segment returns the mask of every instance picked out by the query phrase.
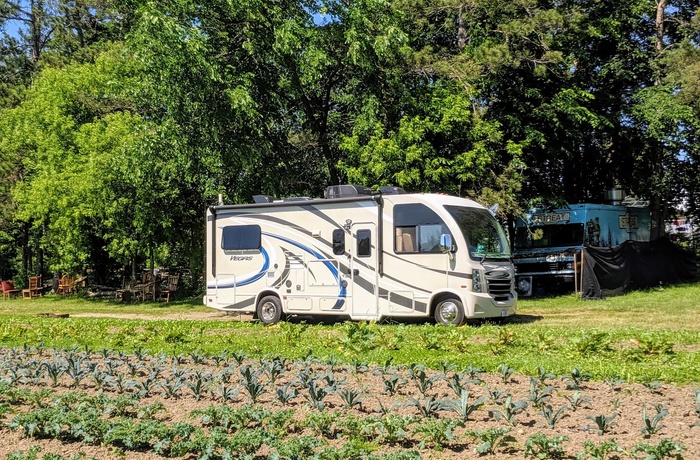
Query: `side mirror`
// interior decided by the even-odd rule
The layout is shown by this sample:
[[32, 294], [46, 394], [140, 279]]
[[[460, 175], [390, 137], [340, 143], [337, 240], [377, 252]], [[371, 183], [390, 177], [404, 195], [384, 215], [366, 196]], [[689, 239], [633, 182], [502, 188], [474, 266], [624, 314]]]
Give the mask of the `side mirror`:
[[440, 237], [440, 247], [442, 252], [447, 253], [452, 253], [456, 252], [456, 248], [454, 246], [452, 242], [452, 238], [450, 234], [442, 234]]

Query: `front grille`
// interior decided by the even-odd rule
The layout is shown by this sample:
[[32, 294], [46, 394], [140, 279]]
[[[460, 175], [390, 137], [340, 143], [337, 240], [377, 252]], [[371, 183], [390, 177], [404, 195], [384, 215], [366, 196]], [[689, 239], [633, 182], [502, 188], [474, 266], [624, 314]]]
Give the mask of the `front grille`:
[[512, 289], [512, 276], [507, 272], [499, 271], [501, 272], [492, 272], [486, 273], [486, 278], [489, 294], [496, 296], [510, 296]]

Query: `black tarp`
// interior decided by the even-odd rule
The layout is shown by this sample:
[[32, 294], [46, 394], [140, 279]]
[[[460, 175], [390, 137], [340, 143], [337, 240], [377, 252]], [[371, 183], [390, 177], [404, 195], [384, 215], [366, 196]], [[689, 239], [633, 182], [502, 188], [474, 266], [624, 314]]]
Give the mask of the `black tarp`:
[[600, 299], [605, 296], [618, 295], [630, 290], [657, 286], [662, 282], [667, 284], [697, 281], [697, 259], [693, 253], [677, 246], [667, 238], [660, 238], [651, 242], [638, 242], [628, 241], [615, 247], [596, 247], [584, 246], [583, 253], [582, 299]]

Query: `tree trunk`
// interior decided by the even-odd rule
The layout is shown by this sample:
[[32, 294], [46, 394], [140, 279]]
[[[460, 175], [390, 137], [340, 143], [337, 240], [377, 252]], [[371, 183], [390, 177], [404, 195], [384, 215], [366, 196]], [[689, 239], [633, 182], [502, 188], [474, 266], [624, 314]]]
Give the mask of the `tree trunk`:
[[459, 49], [463, 49], [466, 45], [467, 40], [465, 23], [464, 22], [464, 9], [465, 9], [464, 5], [460, 5], [459, 9], [458, 22], [457, 44]]
[[[653, 196], [650, 203], [651, 213], [651, 231], [650, 238], [654, 240], [665, 235], [665, 221], [668, 210], [668, 204], [665, 199], [665, 195], [664, 191], [657, 188], [652, 192]], [[664, 16], [666, 5], [666, 0], [657, 0], [656, 7], [656, 18], [655, 22], [657, 59], [660, 59], [663, 49], [664, 27]], [[653, 147], [655, 154], [654, 176], [660, 179], [664, 173], [663, 168], [664, 146], [659, 142], [655, 142]], [[662, 83], [661, 76], [661, 71], [657, 69], [653, 85], [658, 86]]]

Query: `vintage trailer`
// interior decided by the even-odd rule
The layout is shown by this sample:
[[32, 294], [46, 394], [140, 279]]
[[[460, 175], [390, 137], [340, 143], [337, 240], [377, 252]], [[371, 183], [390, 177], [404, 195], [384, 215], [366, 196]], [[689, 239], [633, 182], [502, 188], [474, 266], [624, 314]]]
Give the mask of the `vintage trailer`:
[[519, 294], [525, 296], [551, 288], [563, 285], [570, 290], [574, 289], [575, 274], [578, 270], [575, 263], [583, 246], [604, 247], [616, 246], [627, 241], [649, 241], [651, 220], [649, 209], [645, 207], [632, 207], [617, 205], [593, 204], [573, 204], [564, 208], [545, 211], [534, 209], [516, 220], [513, 258], [516, 269], [516, 281]]

